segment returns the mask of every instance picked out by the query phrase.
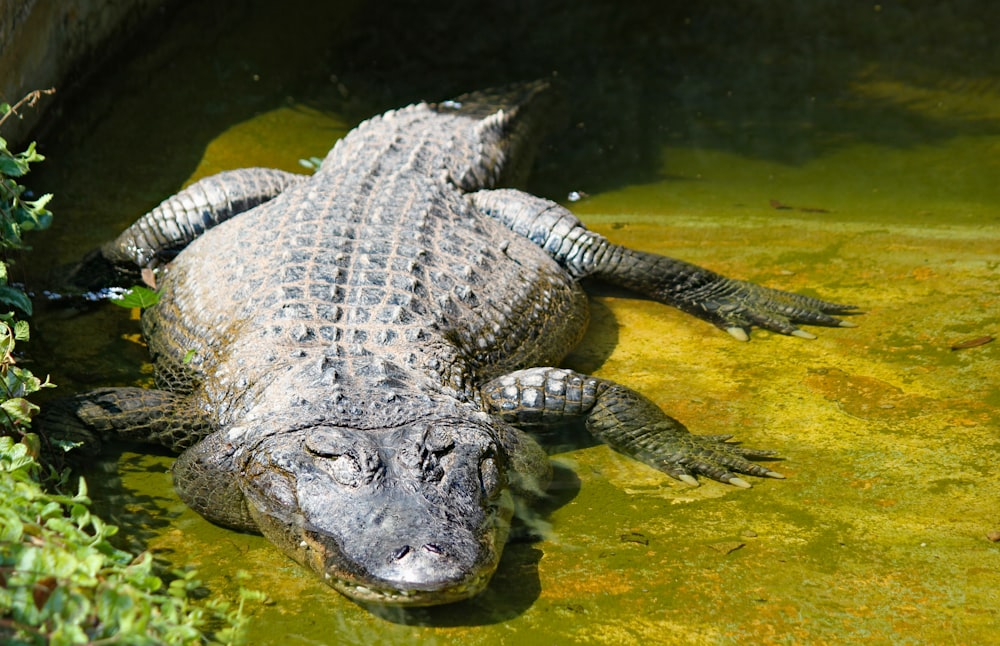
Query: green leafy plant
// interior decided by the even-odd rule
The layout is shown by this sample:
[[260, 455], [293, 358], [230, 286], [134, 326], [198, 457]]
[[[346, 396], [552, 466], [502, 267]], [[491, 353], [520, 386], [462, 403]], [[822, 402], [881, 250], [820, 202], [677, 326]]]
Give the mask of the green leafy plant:
[[6, 435], [22, 434], [30, 426], [31, 418], [39, 410], [36, 405], [28, 401], [27, 397], [43, 388], [52, 387], [47, 378], [43, 381], [26, 369], [17, 366], [14, 355], [15, 343], [19, 341], [28, 341], [30, 333], [28, 322], [15, 319], [12, 313], [0, 314], [0, 389], [0, 427]]
[[53, 196], [46, 194], [35, 200], [24, 200], [25, 187], [17, 183], [16, 179], [26, 174], [31, 163], [43, 161], [44, 157], [37, 153], [33, 141], [24, 152], [13, 154], [7, 149], [7, 141], [0, 137], [0, 173], [5, 177], [0, 184], [0, 195], [6, 204], [0, 224], [0, 233], [5, 247], [23, 248], [21, 232], [47, 228], [51, 221], [51, 214], [45, 207]]
[[[48, 228], [53, 215], [46, 208], [52, 197], [49, 193], [33, 200], [27, 199], [27, 189], [17, 181], [29, 172], [30, 164], [41, 161], [45, 158], [37, 153], [34, 143], [29, 144], [26, 150], [16, 153], [9, 151], [6, 139], [0, 137], [0, 249], [26, 249], [22, 236], [23, 232]], [[0, 261], [0, 304], [16, 307], [26, 314], [31, 315], [31, 302], [22, 291], [8, 284], [7, 261]], [[13, 106], [5, 103], [0, 104], [0, 127], [9, 118], [17, 114], [17, 109], [24, 105], [33, 106], [44, 92], [36, 92], [30, 94]]]
[[[245, 602], [264, 598], [262, 594], [241, 587], [237, 603], [217, 599], [201, 605], [192, 601], [192, 593], [201, 586], [193, 571], [176, 571], [164, 577], [148, 552], [136, 556], [118, 549], [108, 540], [119, 531], [91, 512], [85, 481], [80, 477], [73, 493], [67, 493], [69, 471], [44, 470], [38, 459], [41, 440], [30, 431], [32, 417], [40, 410], [27, 397], [51, 384], [16, 364], [15, 343], [29, 340], [29, 325], [12, 312], [2, 313], [4, 305], [30, 315], [31, 302], [21, 289], [7, 283], [7, 259], [0, 260], [0, 643], [13, 645], [124, 644], [160, 644], [241, 643], [246, 625]], [[42, 160], [33, 143], [20, 153], [12, 153], [0, 137], [0, 251], [27, 249], [21, 233], [48, 227], [52, 217], [47, 208], [51, 194], [32, 200], [20, 180], [34, 163]], [[42, 93], [33, 93], [13, 106], [0, 103], [0, 126], [22, 106], [32, 105]], [[156, 292], [134, 294], [139, 308], [155, 303]]]
[[[10, 645], [119, 643], [132, 645], [217, 643], [234, 644], [242, 641], [247, 621], [243, 602], [263, 599], [262, 593], [241, 589], [238, 603], [216, 600], [202, 606], [191, 601], [192, 593], [202, 585], [193, 571], [172, 572], [173, 580], [165, 585], [149, 552], [134, 556], [113, 546], [109, 539], [119, 530], [91, 513], [85, 480], [79, 478], [75, 494], [51, 493], [42, 488], [37, 477], [42, 469], [35, 456], [39, 440], [29, 435], [16, 444], [12, 437], [0, 437], [0, 563], [0, 641]], [[69, 477], [65, 472], [59, 479], [64, 488]]]
[[[22, 232], [47, 228], [53, 218], [46, 207], [52, 196], [47, 194], [35, 200], [26, 200], [27, 189], [19, 183], [20, 178], [28, 173], [30, 165], [44, 159], [36, 152], [34, 142], [21, 153], [10, 152], [6, 140], [0, 137], [0, 250], [27, 249], [22, 237]], [[29, 340], [29, 323], [17, 319], [13, 311], [5, 313], [0, 310], [0, 404], [0, 433], [15, 436], [22, 435], [30, 425], [31, 418], [39, 409], [27, 400], [27, 396], [50, 384], [37, 378], [28, 370], [17, 366], [14, 351], [16, 342]], [[22, 290], [8, 283], [8, 263], [4, 258], [0, 263], [0, 306], [13, 307], [30, 316], [32, 310], [30, 300]], [[44, 92], [33, 92], [14, 105], [0, 104], [0, 126], [17, 113], [18, 108], [35, 104]]]

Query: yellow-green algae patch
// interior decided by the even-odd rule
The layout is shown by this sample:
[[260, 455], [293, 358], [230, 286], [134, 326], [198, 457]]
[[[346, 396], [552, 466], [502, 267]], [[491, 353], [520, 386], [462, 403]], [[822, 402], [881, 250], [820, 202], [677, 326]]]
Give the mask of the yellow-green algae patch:
[[264, 112], [231, 127], [209, 143], [201, 160], [191, 177], [191, 182], [224, 170], [261, 166], [302, 173], [308, 172], [299, 161], [315, 157], [322, 159], [336, 141], [346, 134], [350, 126], [336, 116], [304, 106], [292, 104], [281, 108]]

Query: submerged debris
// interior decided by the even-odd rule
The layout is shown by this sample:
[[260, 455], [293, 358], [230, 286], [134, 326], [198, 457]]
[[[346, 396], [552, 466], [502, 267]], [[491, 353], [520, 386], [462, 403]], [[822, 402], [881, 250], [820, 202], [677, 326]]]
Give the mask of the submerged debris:
[[769, 203], [771, 207], [777, 210], [795, 210], [806, 213], [830, 213], [828, 209], [816, 207], [798, 207], [785, 204], [775, 199], [770, 199]]
[[724, 541], [707, 545], [712, 549], [723, 554], [729, 554], [743, 548], [746, 544], [739, 541]]
[[650, 541], [645, 535], [639, 532], [632, 531], [620, 535], [620, 540], [624, 543], [635, 543], [648, 546]]
[[994, 336], [986, 335], [979, 337], [954, 343], [949, 348], [954, 351], [976, 347], [987, 344], [995, 340]]

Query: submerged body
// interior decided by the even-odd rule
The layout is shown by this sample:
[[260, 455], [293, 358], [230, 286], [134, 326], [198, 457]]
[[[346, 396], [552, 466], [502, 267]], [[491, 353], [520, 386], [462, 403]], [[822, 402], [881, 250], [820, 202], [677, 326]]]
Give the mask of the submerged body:
[[356, 600], [419, 605], [445, 603], [472, 596], [486, 585], [500, 558], [513, 507], [512, 496], [539, 496], [549, 478], [547, 457], [524, 428], [579, 417], [591, 432], [617, 449], [688, 483], [698, 474], [748, 487], [735, 473], [781, 477], [750, 459], [768, 454], [725, 443], [725, 437], [696, 437], [641, 396], [618, 384], [555, 367], [584, 334], [588, 304], [578, 281], [587, 275], [609, 280], [700, 316], [744, 339], [751, 324], [808, 337], [794, 323], [842, 324], [828, 314], [850, 308], [737, 282], [682, 262], [617, 246], [589, 231], [558, 204], [497, 185], [529, 164], [535, 110], [543, 110], [549, 89], [540, 82], [501, 93], [480, 93], [438, 105], [418, 104], [366, 121], [338, 143], [310, 179], [260, 168], [235, 171], [203, 180], [163, 204], [101, 250], [100, 258], [115, 266], [148, 267], [173, 259], [162, 276], [160, 303], [143, 313], [143, 328], [156, 368], [158, 390], [119, 388], [86, 393], [53, 408], [44, 421], [50, 433], [109, 435], [160, 442], [182, 452], [175, 467], [175, 484], [184, 501], [212, 521], [263, 535]]

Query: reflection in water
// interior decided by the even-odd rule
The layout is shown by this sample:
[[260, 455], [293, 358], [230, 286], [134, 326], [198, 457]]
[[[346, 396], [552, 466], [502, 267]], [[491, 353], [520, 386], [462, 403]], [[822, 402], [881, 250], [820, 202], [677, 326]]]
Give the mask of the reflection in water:
[[129, 293], [130, 289], [121, 287], [108, 287], [97, 290], [71, 294], [67, 293], [63, 293], [47, 290], [42, 290], [39, 295], [45, 300], [52, 302], [57, 302], [78, 299], [87, 302], [92, 302], [120, 300]]

